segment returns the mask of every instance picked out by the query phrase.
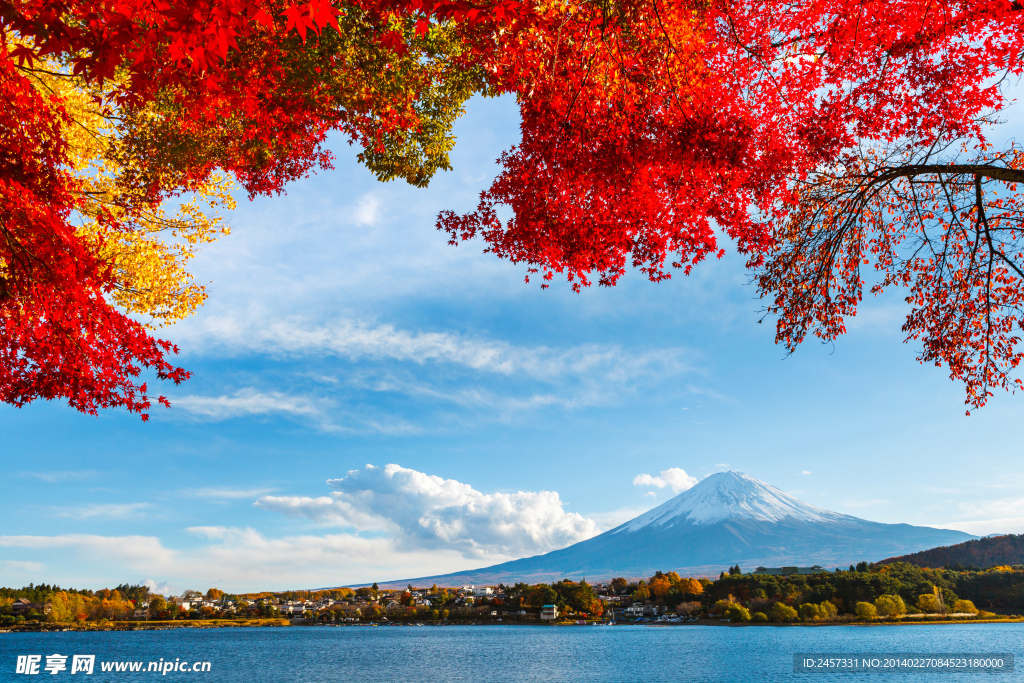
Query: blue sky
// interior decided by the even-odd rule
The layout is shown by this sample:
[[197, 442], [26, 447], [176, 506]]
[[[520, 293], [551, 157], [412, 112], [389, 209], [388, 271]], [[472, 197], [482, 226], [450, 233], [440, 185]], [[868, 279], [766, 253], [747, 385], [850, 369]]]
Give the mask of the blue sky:
[[196, 374], [185, 386], [164, 388], [175, 407], [155, 410], [149, 423], [116, 411], [85, 417], [56, 402], [0, 410], [0, 448], [8, 477], [0, 509], [0, 585], [46, 582], [90, 588], [148, 580], [166, 592], [215, 586], [231, 591], [325, 586], [454, 571], [552, 549], [615, 525], [665, 500], [693, 480], [726, 468], [744, 471], [818, 506], [879, 521], [952, 527], [979, 534], [1024, 531], [1024, 475], [1017, 429], [1024, 415], [1021, 395], [997, 394], [985, 409], [964, 416], [963, 389], [940, 368], [919, 365], [899, 330], [905, 310], [898, 293], [865, 302], [848, 335], [832, 347], [810, 342], [789, 358], [773, 342], [773, 323], [758, 324], [760, 304], [735, 254], [659, 285], [631, 272], [618, 287], [573, 293], [560, 282], [547, 291], [522, 281], [526, 270], [483, 253], [479, 242], [450, 247], [433, 224], [439, 209], [469, 210], [496, 170], [494, 159], [517, 138], [518, 116], [513, 101], [476, 99], [458, 125], [454, 167], [424, 190], [375, 182], [343, 141], [336, 141], [337, 169], [291, 185], [286, 196], [239, 201], [231, 235], [206, 249], [191, 266], [211, 297], [196, 317], [161, 332], [182, 347], [181, 362]]

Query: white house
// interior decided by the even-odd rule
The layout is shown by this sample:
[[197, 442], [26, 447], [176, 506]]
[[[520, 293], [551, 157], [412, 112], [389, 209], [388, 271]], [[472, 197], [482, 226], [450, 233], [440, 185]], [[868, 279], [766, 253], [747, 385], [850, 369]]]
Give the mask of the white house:
[[636, 604], [625, 608], [620, 614], [623, 614], [628, 617], [632, 618], [636, 618], [644, 615], [645, 611], [645, 607], [641, 604]]
[[541, 607], [540, 615], [541, 620], [555, 620], [559, 616], [558, 609], [556, 605], [545, 605]]

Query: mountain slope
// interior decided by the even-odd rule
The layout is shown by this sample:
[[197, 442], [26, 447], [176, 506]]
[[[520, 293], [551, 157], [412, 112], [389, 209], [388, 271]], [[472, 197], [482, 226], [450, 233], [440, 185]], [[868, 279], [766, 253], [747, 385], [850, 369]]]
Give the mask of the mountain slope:
[[[878, 523], [818, 508], [795, 498], [770, 485], [738, 472], [724, 472], [712, 475], [659, 506], [605, 533], [557, 551], [465, 572], [415, 579], [411, 583], [449, 585], [464, 583], [486, 584], [546, 581], [570, 578], [608, 579], [617, 576], [646, 578], [658, 570], [693, 574], [717, 575], [720, 570], [737, 563], [746, 571], [759, 566], [821, 565], [830, 568], [866, 560], [870, 561], [968, 540], [975, 537], [958, 531], [906, 525]], [[405, 585], [409, 579], [394, 583]]]
[[949, 565], [959, 565], [984, 569], [1001, 565], [1024, 565], [1024, 535], [1007, 534], [999, 536], [983, 538], [945, 547], [939, 547], [907, 555], [884, 559], [878, 564], [889, 564], [897, 562], [904, 562], [922, 567], [940, 568]]

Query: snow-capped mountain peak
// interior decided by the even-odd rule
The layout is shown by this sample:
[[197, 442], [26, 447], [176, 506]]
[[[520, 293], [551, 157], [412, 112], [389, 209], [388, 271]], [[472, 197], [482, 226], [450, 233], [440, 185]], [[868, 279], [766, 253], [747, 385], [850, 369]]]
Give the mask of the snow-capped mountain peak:
[[688, 523], [694, 525], [707, 525], [730, 519], [745, 519], [758, 521], [777, 522], [785, 519], [810, 522], [841, 521], [855, 519], [848, 516], [822, 509], [799, 500], [766, 483], [740, 472], [728, 471], [710, 475], [691, 488], [614, 530], [615, 533], [633, 532], [651, 525], [661, 526]]
[[953, 530], [874, 522], [832, 512], [804, 503], [772, 486], [747, 475], [733, 471], [714, 474], [661, 505], [616, 528], [562, 549], [468, 572], [393, 582], [389, 585], [451, 585], [554, 581], [567, 577], [609, 580], [615, 577], [640, 578], [666, 569], [693, 576], [717, 575], [724, 567], [738, 564], [745, 570], [760, 566], [807, 566], [840, 567], [864, 560], [871, 561], [970, 540], [973, 536]]

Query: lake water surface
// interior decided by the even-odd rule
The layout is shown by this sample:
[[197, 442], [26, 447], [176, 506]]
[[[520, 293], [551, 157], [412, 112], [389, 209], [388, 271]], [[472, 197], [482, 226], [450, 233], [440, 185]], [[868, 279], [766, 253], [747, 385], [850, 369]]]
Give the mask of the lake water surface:
[[[219, 683], [254, 681], [318, 683], [348, 681], [652, 681], [922, 681], [1001, 680], [1024, 681], [1024, 624], [793, 627], [633, 626], [553, 627], [549, 626], [331, 627], [180, 629], [162, 631], [23, 633], [0, 633], [0, 681], [53, 680], [120, 681], [186, 680]], [[806, 652], [887, 653], [1013, 653], [1018, 660], [1015, 673], [914, 672], [910, 673], [793, 673], [793, 654]], [[210, 661], [209, 673], [100, 672], [100, 661], [167, 661]], [[43, 655], [39, 676], [15, 674], [18, 655]], [[96, 655], [94, 674], [70, 673], [72, 654]], [[43, 670], [46, 655], [68, 655], [67, 670], [52, 675]]]

